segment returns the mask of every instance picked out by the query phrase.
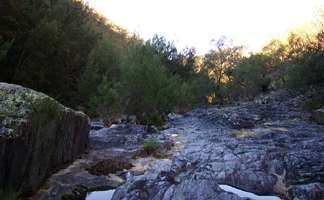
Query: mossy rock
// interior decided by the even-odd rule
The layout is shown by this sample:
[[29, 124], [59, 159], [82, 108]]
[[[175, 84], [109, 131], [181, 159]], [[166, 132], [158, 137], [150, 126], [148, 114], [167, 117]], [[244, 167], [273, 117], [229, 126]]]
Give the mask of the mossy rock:
[[0, 189], [6, 186], [11, 188], [24, 194], [30, 194], [36, 191], [51, 173], [79, 157], [85, 150], [88, 146], [89, 140], [90, 120], [85, 114], [73, 110], [64, 106], [52, 98], [42, 93], [17, 85], [4, 83], [0, 83]]

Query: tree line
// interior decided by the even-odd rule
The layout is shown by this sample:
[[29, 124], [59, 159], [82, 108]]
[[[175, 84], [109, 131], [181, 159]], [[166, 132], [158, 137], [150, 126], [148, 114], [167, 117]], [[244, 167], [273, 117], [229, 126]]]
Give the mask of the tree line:
[[218, 41], [216, 50], [212, 50], [204, 56], [205, 63], [204, 67], [208, 70], [217, 87], [214, 91], [215, 101], [219, 103], [228, 103], [239, 100], [250, 100], [261, 93], [267, 92], [280, 89], [289, 89], [293, 90], [315, 86], [323, 86], [324, 80], [324, 29], [320, 28], [318, 32], [314, 34], [308, 34], [305, 32], [290, 32], [287, 41], [273, 40], [263, 47], [263, 49], [259, 52], [246, 55], [242, 52], [243, 47], [237, 46], [225, 45], [224, 38]]
[[81, 1], [71, 0], [28, 0], [22, 2], [18, 0], [4, 0], [0, 5], [0, 81], [20, 84], [43, 92], [74, 108], [81, 109], [92, 117], [108, 118], [120, 114], [136, 115], [139, 122], [149, 124], [161, 124], [167, 112], [182, 112], [197, 106], [212, 104], [224, 104], [239, 100], [251, 99], [261, 93], [280, 88], [297, 88], [323, 84], [324, 75], [324, 48], [323, 44], [324, 34], [323, 29], [314, 35], [291, 34], [287, 43], [275, 40], [265, 46], [261, 52], [245, 55], [243, 46], [234, 46], [223, 37], [215, 42], [215, 47], [203, 56], [197, 55], [194, 48], [187, 48], [179, 51], [172, 42], [168, 41], [163, 36], [156, 36], [145, 42], [139, 37], [124, 30], [105, 19]]

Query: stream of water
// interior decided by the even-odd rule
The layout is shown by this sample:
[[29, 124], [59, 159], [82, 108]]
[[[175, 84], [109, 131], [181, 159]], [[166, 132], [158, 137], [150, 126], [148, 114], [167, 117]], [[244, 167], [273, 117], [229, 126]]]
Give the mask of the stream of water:
[[253, 193], [244, 191], [233, 187], [228, 185], [219, 185], [220, 187], [221, 188], [226, 191], [229, 192], [233, 193], [241, 197], [244, 197], [249, 198], [255, 200], [280, 200], [280, 198], [275, 196], [260, 196]]
[[[241, 197], [244, 197], [249, 198], [253, 200], [282, 200], [278, 197], [274, 196], [263, 196], [257, 195], [253, 193], [244, 191], [228, 185], [219, 185], [223, 190], [233, 193]], [[87, 194], [86, 200], [111, 200], [113, 195], [115, 191], [114, 189], [110, 190], [102, 191], [97, 191], [91, 192]]]
[[100, 191], [89, 192], [86, 197], [86, 200], [111, 200], [113, 195], [115, 191], [113, 188], [112, 190]]

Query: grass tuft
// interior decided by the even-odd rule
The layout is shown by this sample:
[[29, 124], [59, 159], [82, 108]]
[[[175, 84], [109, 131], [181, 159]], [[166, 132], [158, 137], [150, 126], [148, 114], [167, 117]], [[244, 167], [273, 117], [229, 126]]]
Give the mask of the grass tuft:
[[235, 137], [240, 138], [252, 137], [256, 136], [256, 133], [254, 132], [242, 129], [240, 130], [236, 130], [231, 132], [231, 135]]
[[143, 148], [146, 153], [146, 154], [151, 155], [155, 153], [160, 147], [160, 143], [155, 139], [151, 138], [144, 142], [143, 147]]

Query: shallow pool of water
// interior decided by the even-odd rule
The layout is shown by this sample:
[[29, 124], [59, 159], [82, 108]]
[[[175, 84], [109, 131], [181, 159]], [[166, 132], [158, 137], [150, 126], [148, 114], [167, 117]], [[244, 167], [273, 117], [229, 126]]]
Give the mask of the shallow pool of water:
[[[244, 197], [249, 198], [253, 200], [281, 200], [279, 197], [275, 196], [265, 196], [257, 195], [253, 193], [244, 191], [228, 185], [219, 185], [222, 190], [233, 193], [241, 197]], [[86, 197], [86, 200], [111, 200], [113, 195], [115, 191], [114, 189], [110, 190], [102, 191], [97, 191], [89, 192]]]
[[253, 193], [244, 191], [233, 187], [228, 185], [219, 185], [220, 187], [221, 188], [226, 191], [229, 192], [233, 193], [241, 197], [246, 197], [255, 200], [282, 200], [278, 197], [274, 196], [263, 196], [257, 195]]
[[114, 188], [113, 190], [99, 191], [97, 191], [89, 192], [86, 197], [86, 200], [111, 200], [113, 195], [115, 191]]

